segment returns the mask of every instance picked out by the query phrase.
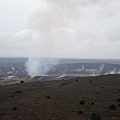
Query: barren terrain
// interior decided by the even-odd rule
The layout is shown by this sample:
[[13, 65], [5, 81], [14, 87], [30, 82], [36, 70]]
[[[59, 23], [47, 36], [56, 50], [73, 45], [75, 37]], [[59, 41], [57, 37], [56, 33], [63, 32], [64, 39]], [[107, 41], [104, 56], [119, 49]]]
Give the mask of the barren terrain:
[[[101, 118], [101, 120], [120, 120], [120, 104], [119, 100], [120, 96], [120, 75], [106, 75], [108, 76], [89, 77], [79, 78], [75, 78], [68, 80], [60, 80], [36, 82], [31, 82], [9, 85], [1, 85], [0, 88], [0, 120], [89, 120], [92, 114], [94, 113], [98, 113]], [[116, 105], [114, 110], [109, 108], [112, 104]]]

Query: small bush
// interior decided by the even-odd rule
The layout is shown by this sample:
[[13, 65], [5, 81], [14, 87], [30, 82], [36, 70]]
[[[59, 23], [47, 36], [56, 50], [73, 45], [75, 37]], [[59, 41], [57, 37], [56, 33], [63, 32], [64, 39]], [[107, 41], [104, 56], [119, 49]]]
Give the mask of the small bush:
[[17, 110], [17, 107], [15, 106], [14, 105], [13, 110]]
[[17, 91], [14, 93], [22, 93], [22, 91]]
[[2, 112], [0, 112], [0, 116], [4, 116], [5, 114]]
[[92, 83], [91, 79], [89, 82]]
[[81, 105], [85, 103], [84, 100], [81, 100], [80, 103]]
[[118, 107], [120, 107], [120, 103], [119, 102]]
[[100, 94], [100, 90], [98, 88], [96, 91], [96, 94]]
[[83, 110], [79, 110], [78, 114], [83, 114]]
[[116, 106], [113, 104], [112, 103], [109, 107], [110, 110], [116, 110]]
[[93, 103], [92, 101], [90, 105], [94, 105], [94, 101]]
[[46, 98], [50, 99], [50, 96], [48, 95], [44, 97], [46, 97]]
[[118, 91], [120, 92], [120, 88]]
[[91, 117], [89, 118], [92, 120], [101, 120], [101, 115], [100, 117], [99, 113], [92, 113]]
[[120, 102], [120, 98], [119, 99], [118, 97], [117, 102]]
[[102, 86], [102, 89], [104, 89], [104, 86]]
[[96, 94], [99, 94], [99, 92], [96, 92]]
[[76, 82], [78, 82], [78, 79], [76, 79]]
[[22, 81], [21, 79], [20, 83], [24, 83], [23, 79]]

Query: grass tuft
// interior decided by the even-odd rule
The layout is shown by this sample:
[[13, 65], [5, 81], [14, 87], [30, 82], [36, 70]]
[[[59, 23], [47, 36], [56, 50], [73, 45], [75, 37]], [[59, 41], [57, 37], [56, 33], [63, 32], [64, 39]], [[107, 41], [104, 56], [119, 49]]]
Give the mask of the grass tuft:
[[85, 104], [84, 100], [81, 100], [80, 103], [81, 105]]
[[101, 120], [101, 115], [100, 117], [99, 113], [92, 113], [91, 117], [89, 118], [92, 120]]
[[109, 107], [110, 110], [116, 110], [116, 106], [113, 104], [112, 103]]

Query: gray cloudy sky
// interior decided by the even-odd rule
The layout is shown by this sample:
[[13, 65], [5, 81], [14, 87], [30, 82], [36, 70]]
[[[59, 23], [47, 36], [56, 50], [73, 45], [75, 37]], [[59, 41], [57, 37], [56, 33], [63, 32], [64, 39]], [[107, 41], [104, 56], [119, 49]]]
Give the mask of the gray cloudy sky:
[[120, 59], [120, 21], [120, 0], [38, 0], [40, 1], [32, 0], [34, 1], [26, 0], [0, 0], [0, 57], [58, 57], [81, 58], [103, 58]]

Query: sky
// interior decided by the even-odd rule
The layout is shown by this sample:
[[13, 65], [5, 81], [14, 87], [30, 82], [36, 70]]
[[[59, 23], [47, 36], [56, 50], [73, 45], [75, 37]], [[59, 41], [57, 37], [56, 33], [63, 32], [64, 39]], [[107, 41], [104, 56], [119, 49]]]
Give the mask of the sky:
[[37, 0], [0, 0], [0, 57], [39, 57], [62, 58], [73, 58], [106, 59], [120, 59], [120, 21], [120, 0]]

